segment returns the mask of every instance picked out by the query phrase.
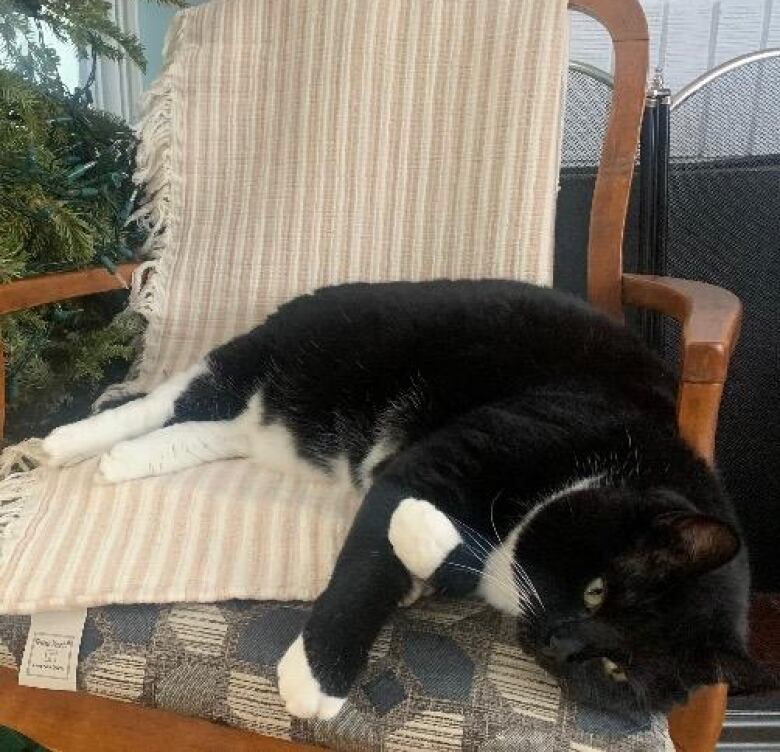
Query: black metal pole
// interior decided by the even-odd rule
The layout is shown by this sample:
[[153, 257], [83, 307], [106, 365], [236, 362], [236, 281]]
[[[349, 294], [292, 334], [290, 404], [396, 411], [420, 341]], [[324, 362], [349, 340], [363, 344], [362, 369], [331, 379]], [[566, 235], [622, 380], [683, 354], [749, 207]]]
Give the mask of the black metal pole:
[[659, 79], [660, 86], [656, 89], [657, 96], [656, 117], [656, 208], [655, 212], [656, 222], [656, 240], [655, 261], [653, 274], [666, 275], [668, 224], [668, 188], [670, 161], [670, 131], [671, 93], [669, 89], [664, 87]]
[[[667, 237], [668, 231], [668, 186], [670, 155], [670, 125], [671, 91], [665, 86], [661, 72], [657, 71], [652, 84], [651, 91], [656, 103], [655, 110], [655, 158], [654, 181], [655, 196], [653, 218], [654, 222], [653, 239], [653, 248], [649, 273], [663, 276], [666, 272]], [[650, 318], [647, 335], [650, 345], [658, 352], [663, 351], [665, 336], [665, 318], [659, 314], [653, 314]]]
[[[646, 99], [640, 137], [639, 192], [638, 228], [637, 272], [641, 274], [652, 274], [655, 243], [656, 221], [655, 217], [656, 203], [656, 100], [650, 91]], [[654, 347], [654, 330], [653, 313], [642, 309], [638, 314], [638, 323], [645, 341]]]
[[[640, 192], [639, 225], [638, 271], [642, 274], [661, 275], [665, 274], [668, 218], [667, 211], [668, 182], [670, 149], [670, 112], [671, 98], [670, 91], [664, 85], [661, 73], [657, 71], [647, 95], [640, 142]], [[663, 342], [663, 317], [652, 312], [643, 312], [640, 319], [643, 336], [650, 346], [660, 352]]]

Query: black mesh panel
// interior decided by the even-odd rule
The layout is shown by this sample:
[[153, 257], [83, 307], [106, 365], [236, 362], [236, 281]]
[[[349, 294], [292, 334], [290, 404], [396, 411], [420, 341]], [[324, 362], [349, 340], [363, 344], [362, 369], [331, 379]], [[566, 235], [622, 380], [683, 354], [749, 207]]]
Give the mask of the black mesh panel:
[[[749, 539], [756, 588], [767, 590], [780, 590], [780, 351], [780, 129], [775, 112], [780, 98], [780, 57], [751, 62], [722, 75], [674, 108], [671, 119], [671, 159], [669, 187], [669, 225], [667, 271], [670, 275], [706, 281], [730, 289], [742, 299], [746, 311], [741, 337], [732, 365], [721, 413], [716, 456], [725, 481], [737, 504]], [[667, 333], [666, 348], [670, 358], [677, 348], [676, 337]]]

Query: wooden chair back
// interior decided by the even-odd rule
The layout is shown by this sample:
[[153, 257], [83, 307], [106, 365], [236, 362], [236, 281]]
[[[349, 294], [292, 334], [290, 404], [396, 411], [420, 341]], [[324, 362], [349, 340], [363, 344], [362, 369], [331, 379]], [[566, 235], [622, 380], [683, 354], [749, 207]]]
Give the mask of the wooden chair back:
[[649, 37], [646, 19], [638, 0], [569, 0], [569, 8], [589, 15], [602, 23], [612, 38], [614, 51], [614, 86], [612, 104], [592, 204], [588, 256], [588, 298], [591, 303], [615, 318], [622, 319], [621, 283], [622, 279], [622, 248], [630, 191], [638, 145], [646, 90], [649, 55]]
[[[638, 0], [569, 0], [569, 8], [587, 14], [602, 23], [612, 38], [614, 50], [614, 86], [612, 104], [592, 202], [588, 257], [588, 297], [591, 303], [616, 319], [623, 319], [623, 294], [636, 303], [644, 303], [668, 313], [682, 315], [691, 303], [681, 285], [693, 287], [693, 283], [657, 280], [649, 285], [638, 278], [624, 280], [622, 266], [622, 246], [643, 111], [649, 59], [649, 36], [645, 15]], [[18, 281], [2, 286], [0, 293], [0, 314], [124, 286], [136, 264], [122, 265], [115, 277], [99, 269], [71, 272]], [[700, 690], [688, 705], [674, 710], [669, 719], [671, 733], [677, 749], [686, 752], [706, 752], [713, 749], [721, 726], [725, 704], [726, 685], [718, 685]], [[681, 395], [681, 424], [693, 427], [688, 432], [692, 445], [711, 461], [714, 430], [722, 380], [715, 383], [684, 383]], [[713, 311], [727, 312], [726, 318], [707, 315], [691, 324], [693, 340], [699, 335], [707, 357], [711, 358], [711, 345], [722, 341], [733, 344], [739, 321], [739, 303], [728, 294], [713, 288], [699, 291], [710, 303]], [[4, 361], [0, 346], [0, 438], [4, 415]], [[718, 352], [720, 360], [727, 364], [730, 349], [724, 345]], [[660, 288], [660, 302], [650, 293], [653, 286]], [[690, 421], [685, 410], [696, 413]], [[697, 390], [710, 390], [702, 395]]]
[[[594, 18], [604, 26], [612, 38], [614, 53], [614, 87], [610, 113], [591, 208], [588, 255], [588, 301], [617, 320], [623, 320], [623, 281], [622, 248], [632, 180], [637, 153], [646, 91], [649, 60], [649, 34], [645, 14], [638, 0], [569, 0], [569, 9], [582, 12]], [[714, 749], [722, 725], [727, 691], [725, 684], [700, 689], [687, 705], [675, 709], [669, 716], [670, 732], [678, 752], [708, 752]], [[692, 443], [706, 456], [714, 443], [714, 423], [718, 409], [700, 409], [699, 414], [713, 425], [709, 432], [697, 431]], [[690, 423], [681, 412], [682, 424]], [[723, 386], [706, 384], [707, 389]]]

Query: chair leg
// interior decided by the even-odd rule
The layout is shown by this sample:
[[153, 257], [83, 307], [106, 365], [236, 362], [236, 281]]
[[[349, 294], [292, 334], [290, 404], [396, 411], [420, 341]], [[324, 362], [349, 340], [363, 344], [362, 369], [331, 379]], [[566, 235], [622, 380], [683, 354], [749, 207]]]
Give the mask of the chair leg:
[[692, 695], [687, 704], [672, 711], [668, 718], [670, 734], [677, 752], [713, 752], [720, 735], [725, 715], [728, 688], [726, 684], [718, 684], [702, 688]]
[[[713, 752], [721, 732], [725, 715], [728, 691], [727, 684], [717, 684], [701, 688], [693, 695], [687, 704], [672, 711], [668, 718], [670, 734], [677, 752]], [[695, 383], [683, 382], [680, 387], [678, 398], [678, 418], [681, 434], [698, 454], [704, 458], [709, 464], [713, 464], [715, 433], [719, 406], [723, 388], [723, 383]]]

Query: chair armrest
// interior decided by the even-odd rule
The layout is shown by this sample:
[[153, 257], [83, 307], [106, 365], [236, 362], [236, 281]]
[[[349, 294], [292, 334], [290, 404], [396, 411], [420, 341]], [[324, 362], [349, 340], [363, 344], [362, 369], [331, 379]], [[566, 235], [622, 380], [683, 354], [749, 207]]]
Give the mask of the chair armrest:
[[9, 282], [0, 286], [0, 315], [64, 300], [128, 287], [132, 273], [140, 265], [136, 263], [127, 263], [118, 266], [115, 274], [109, 273], [106, 269], [99, 267], [75, 271], [48, 274]]
[[[72, 298], [129, 287], [129, 281], [135, 269], [140, 265], [136, 262], [119, 265], [115, 274], [110, 273], [102, 267], [76, 271], [48, 274], [14, 281], [0, 285], [0, 315], [6, 314]], [[0, 439], [2, 439], [5, 419], [5, 355], [0, 335]]]
[[681, 380], [690, 383], [725, 383], [730, 358], [738, 337], [742, 314], [742, 306], [738, 298], [727, 290], [705, 283], [673, 278], [624, 274], [622, 294], [624, 304], [652, 309], [671, 316], [683, 323]]
[[682, 356], [681, 381], [678, 396], [678, 422], [681, 434], [697, 453], [710, 463], [714, 461], [715, 437], [720, 402], [731, 356], [738, 337], [743, 309], [738, 298], [724, 289], [704, 283], [672, 278], [624, 274], [622, 292], [624, 304], [645, 307], [670, 315], [682, 322]]
[[[737, 297], [724, 289], [704, 283], [672, 278], [623, 274], [622, 297], [624, 304], [651, 309], [673, 317], [682, 323], [682, 353], [681, 382], [678, 394], [678, 423], [681, 435], [700, 456], [712, 465], [714, 459], [715, 437], [720, 402], [731, 356], [738, 337], [742, 314], [742, 305]], [[710, 752], [714, 750], [723, 725], [728, 687], [722, 683], [702, 688], [684, 706], [673, 709], [668, 718], [670, 735], [678, 752]]]

